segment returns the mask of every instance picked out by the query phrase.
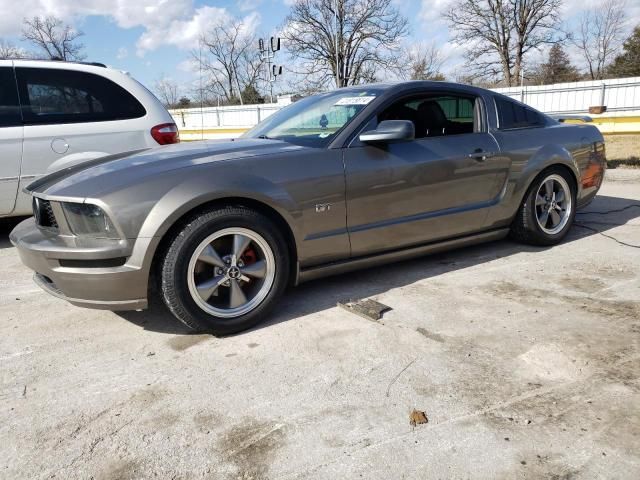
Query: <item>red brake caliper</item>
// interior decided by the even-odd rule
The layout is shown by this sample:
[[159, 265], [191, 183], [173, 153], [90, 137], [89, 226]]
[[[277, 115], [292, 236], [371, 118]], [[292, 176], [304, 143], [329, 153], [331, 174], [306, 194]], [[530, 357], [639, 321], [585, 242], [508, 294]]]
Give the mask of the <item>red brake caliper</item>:
[[245, 266], [247, 266], [253, 264], [257, 261], [257, 256], [253, 248], [247, 248], [241, 257], [242, 260]]

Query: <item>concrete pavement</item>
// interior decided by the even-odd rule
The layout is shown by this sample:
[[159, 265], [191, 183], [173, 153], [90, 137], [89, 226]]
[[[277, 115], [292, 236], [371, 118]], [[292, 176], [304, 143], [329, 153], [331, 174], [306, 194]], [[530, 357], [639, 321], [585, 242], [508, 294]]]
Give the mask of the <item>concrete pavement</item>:
[[[640, 471], [640, 194], [640, 170], [614, 170], [593, 203], [578, 218], [566, 242], [545, 250], [503, 241], [309, 283], [289, 292], [276, 313], [254, 330], [225, 339], [189, 334], [162, 309], [118, 314], [77, 308], [39, 291], [7, 240], [8, 227], [0, 232], [0, 401], [0, 478], [61, 478], [134, 479], [141, 478], [286, 479], [371, 478], [637, 478]], [[391, 307], [378, 324], [336, 307], [337, 301], [370, 297]], [[430, 422], [412, 428], [408, 415], [414, 408], [425, 411]]]

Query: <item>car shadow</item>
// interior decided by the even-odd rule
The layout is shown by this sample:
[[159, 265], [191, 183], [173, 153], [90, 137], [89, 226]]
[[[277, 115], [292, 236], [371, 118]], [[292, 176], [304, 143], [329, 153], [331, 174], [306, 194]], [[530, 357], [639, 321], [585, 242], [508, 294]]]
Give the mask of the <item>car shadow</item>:
[[17, 225], [28, 217], [11, 217], [9, 218], [0, 218], [0, 250], [13, 247], [9, 239], [9, 234]]
[[[536, 247], [520, 244], [506, 239], [442, 253], [434, 254], [332, 277], [312, 281], [288, 290], [273, 311], [258, 325], [248, 331], [269, 327], [292, 319], [335, 307], [338, 302], [370, 297], [423, 280], [513, 255], [522, 252], [534, 252], [553, 247]], [[621, 226], [640, 216], [640, 201], [603, 195], [598, 195], [589, 206], [578, 212], [575, 224], [563, 243], [568, 243]], [[120, 317], [147, 330], [163, 333], [184, 335], [196, 333], [181, 324], [164, 308], [160, 299], [151, 297], [149, 309], [142, 311], [114, 312]], [[4, 223], [15, 226], [19, 221], [6, 220], [0, 224], [0, 249], [12, 246], [7, 238], [11, 228], [6, 227]]]

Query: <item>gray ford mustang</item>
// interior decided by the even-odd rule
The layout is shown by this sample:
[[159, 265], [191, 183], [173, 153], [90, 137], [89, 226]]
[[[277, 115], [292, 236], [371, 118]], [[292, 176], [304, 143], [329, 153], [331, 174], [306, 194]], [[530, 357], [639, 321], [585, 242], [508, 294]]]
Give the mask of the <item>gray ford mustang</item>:
[[19, 224], [9, 236], [25, 264], [35, 271], [35, 280], [43, 289], [76, 305], [115, 310], [146, 308], [151, 291], [161, 296], [171, 312], [188, 326], [225, 335], [256, 325], [290, 285], [323, 276], [513, 235], [516, 240], [546, 246], [560, 242], [570, 229], [576, 211], [596, 196], [605, 172], [604, 138], [594, 126], [562, 123], [516, 101], [483, 89], [443, 82], [412, 82], [352, 87], [308, 97], [271, 116], [236, 141], [203, 141], [117, 155], [68, 168], [37, 180], [26, 189], [33, 197], [34, 217]]

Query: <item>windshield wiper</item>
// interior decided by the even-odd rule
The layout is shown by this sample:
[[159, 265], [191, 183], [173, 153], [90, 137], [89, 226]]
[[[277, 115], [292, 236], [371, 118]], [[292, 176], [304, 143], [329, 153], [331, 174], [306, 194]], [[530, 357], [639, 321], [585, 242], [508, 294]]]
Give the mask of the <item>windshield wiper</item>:
[[260, 135], [255, 138], [262, 139], [275, 140], [275, 139], [266, 135]]

